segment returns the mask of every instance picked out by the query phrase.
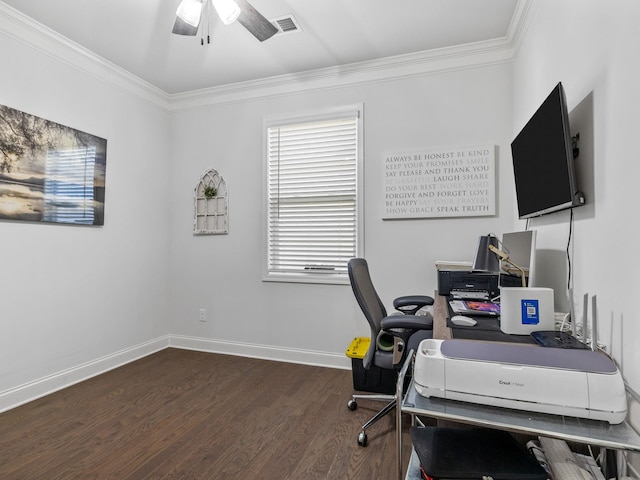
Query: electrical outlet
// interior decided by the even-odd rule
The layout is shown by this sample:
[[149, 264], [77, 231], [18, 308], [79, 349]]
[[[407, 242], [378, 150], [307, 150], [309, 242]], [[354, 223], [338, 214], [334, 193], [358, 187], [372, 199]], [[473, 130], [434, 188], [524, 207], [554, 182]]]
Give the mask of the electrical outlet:
[[199, 310], [199, 321], [202, 322], [206, 322], [207, 320], [207, 313], [205, 308]]

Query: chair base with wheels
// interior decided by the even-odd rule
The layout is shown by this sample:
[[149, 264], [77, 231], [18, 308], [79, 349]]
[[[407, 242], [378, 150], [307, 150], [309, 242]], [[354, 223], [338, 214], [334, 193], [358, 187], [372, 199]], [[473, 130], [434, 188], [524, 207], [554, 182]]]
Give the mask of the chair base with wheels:
[[365, 447], [368, 443], [368, 438], [366, 430], [380, 419], [395, 409], [396, 405], [396, 398], [392, 395], [372, 395], [368, 394], [364, 395], [358, 394], [353, 394], [351, 400], [349, 400], [348, 405], [349, 410], [355, 411], [358, 407], [357, 403], [357, 399], [362, 399], [386, 401], [388, 402], [385, 407], [380, 410], [365, 423], [361, 426], [361, 430], [357, 438], [358, 445]]

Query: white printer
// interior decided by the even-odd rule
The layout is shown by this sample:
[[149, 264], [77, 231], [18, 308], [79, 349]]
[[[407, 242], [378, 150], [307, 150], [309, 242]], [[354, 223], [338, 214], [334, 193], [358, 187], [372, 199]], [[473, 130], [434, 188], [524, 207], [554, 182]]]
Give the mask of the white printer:
[[413, 376], [417, 392], [426, 397], [436, 397], [515, 409], [601, 420], [614, 424], [620, 423], [625, 419], [627, 411], [626, 393], [622, 376], [612, 359], [602, 352], [578, 349], [547, 348], [538, 345], [467, 340], [444, 340], [428, 339], [421, 342], [416, 355]]

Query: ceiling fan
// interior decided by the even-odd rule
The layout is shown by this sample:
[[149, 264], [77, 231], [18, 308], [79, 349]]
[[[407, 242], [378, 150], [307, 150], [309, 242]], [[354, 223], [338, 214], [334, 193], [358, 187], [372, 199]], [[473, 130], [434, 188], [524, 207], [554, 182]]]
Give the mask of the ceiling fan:
[[172, 33], [180, 35], [193, 36], [197, 35], [203, 14], [203, 11], [207, 11], [211, 3], [224, 24], [228, 25], [237, 20], [242, 25], [261, 42], [270, 38], [279, 31], [273, 24], [245, 0], [182, 0], [176, 12], [176, 19], [173, 28]]

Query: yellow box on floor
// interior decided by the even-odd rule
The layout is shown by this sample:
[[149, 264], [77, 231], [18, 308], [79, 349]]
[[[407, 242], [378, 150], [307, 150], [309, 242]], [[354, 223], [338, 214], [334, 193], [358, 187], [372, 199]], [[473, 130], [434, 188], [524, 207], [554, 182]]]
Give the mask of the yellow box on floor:
[[346, 351], [346, 356], [350, 358], [363, 359], [369, 347], [370, 343], [370, 338], [366, 337], [355, 337], [349, 346]]
[[395, 393], [397, 373], [395, 370], [388, 370], [382, 369], [374, 365], [370, 365], [366, 370], [363, 365], [363, 359], [369, 348], [370, 344], [370, 338], [364, 337], [355, 337], [346, 352], [347, 357], [351, 358], [352, 366], [352, 373], [354, 389], [360, 391], [389, 394]]

